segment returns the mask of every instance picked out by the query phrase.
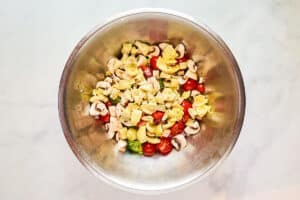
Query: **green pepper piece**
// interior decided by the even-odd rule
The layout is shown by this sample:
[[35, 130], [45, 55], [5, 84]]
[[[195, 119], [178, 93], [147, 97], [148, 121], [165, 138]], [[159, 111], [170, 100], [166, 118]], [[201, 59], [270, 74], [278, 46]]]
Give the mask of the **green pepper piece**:
[[121, 98], [119, 96], [115, 99], [110, 98], [110, 102], [114, 105], [118, 104], [120, 102]]
[[159, 80], [160, 89], [163, 89], [164, 88], [164, 84], [163, 79], [159, 79], [158, 82]]
[[138, 141], [128, 141], [127, 149], [131, 152], [134, 153], [142, 155], [143, 154], [142, 147], [141, 143]]

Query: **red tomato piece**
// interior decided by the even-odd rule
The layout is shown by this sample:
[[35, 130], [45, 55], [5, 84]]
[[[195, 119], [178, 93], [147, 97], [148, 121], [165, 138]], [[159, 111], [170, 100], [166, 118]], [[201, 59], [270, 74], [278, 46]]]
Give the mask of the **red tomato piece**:
[[190, 117], [188, 113], [184, 114], [182, 118], [182, 122], [185, 123], [189, 120]]
[[157, 67], [157, 62], [158, 56], [154, 56], [152, 57], [151, 57], [150, 61], [150, 65], [153, 70], [159, 69]]
[[108, 100], [105, 104], [107, 108], [113, 104], [109, 101]]
[[205, 85], [201, 83], [202, 84], [199, 84], [197, 85], [196, 90], [200, 92], [201, 93], [205, 93]]
[[145, 77], [148, 78], [152, 76], [152, 69], [148, 66], [143, 65], [139, 67], [142, 69], [142, 70]]
[[181, 104], [183, 108], [184, 113], [187, 114], [188, 114], [188, 109], [191, 108], [192, 108], [192, 103], [188, 100], [183, 100], [183, 102]]
[[143, 154], [145, 156], [150, 156], [150, 157], [154, 155], [156, 150], [156, 146], [157, 145], [153, 144], [147, 142], [142, 144]]
[[102, 116], [100, 114], [99, 119], [99, 120], [105, 123], [111, 122], [110, 121], [110, 115], [108, 112], [106, 115]]
[[162, 119], [164, 115], [164, 112], [160, 111], [155, 111], [157, 112], [152, 113], [152, 117], [153, 117], [155, 123], [157, 123], [161, 122]]
[[174, 136], [183, 132], [185, 127], [185, 125], [183, 121], [179, 121], [175, 123], [170, 129], [171, 133], [170, 132], [170, 137], [174, 137]]
[[177, 60], [177, 64], [180, 63], [185, 62], [191, 57], [187, 54], [186, 54], [181, 58], [175, 60]]
[[166, 155], [170, 153], [171, 152], [173, 148], [171, 143], [171, 139], [169, 138], [162, 137], [160, 140], [160, 143], [156, 145], [157, 149], [162, 155]]
[[145, 125], [146, 123], [146, 122], [142, 120], [138, 122], [137, 126], [139, 127]]
[[183, 86], [182, 86], [184, 91], [188, 91], [196, 89], [198, 83], [196, 82], [198, 81], [189, 78], [184, 84]]

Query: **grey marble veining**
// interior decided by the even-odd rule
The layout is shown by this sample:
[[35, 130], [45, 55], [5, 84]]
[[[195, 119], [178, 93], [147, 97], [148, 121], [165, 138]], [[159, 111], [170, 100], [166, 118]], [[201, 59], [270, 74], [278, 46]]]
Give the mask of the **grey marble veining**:
[[204, 199], [221, 200], [300, 199], [300, 160], [298, 154], [300, 150], [299, 114], [300, 90], [300, 1], [294, 0], [216, 1], [176, 1], [172, 0], [158, 1], [153, 0], [125, 1], [43, 1], [28, 1], [1, 1], [0, 13], [1, 35], [0, 54], [0, 125], [1, 129], [0, 142], [0, 199], [118, 199], [152, 199], [153, 197], [141, 196], [120, 191], [105, 184], [95, 178], [82, 167], [69, 148], [63, 136], [58, 119], [57, 106], [57, 95], [59, 79], [65, 62], [73, 47], [86, 32], [106, 18], [121, 11], [142, 7], [163, 7], [184, 12], [207, 24], [224, 39], [233, 52], [240, 65], [244, 78], [247, 96], [247, 111], [243, 129], [237, 144], [229, 158], [210, 176], [204, 180], [183, 190], [159, 196], [163, 199]]

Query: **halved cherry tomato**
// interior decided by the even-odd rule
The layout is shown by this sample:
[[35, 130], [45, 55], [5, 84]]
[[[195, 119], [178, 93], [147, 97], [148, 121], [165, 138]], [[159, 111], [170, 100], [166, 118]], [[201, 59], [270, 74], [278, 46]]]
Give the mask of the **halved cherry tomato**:
[[139, 127], [145, 125], [146, 123], [146, 122], [142, 120], [138, 122], [137, 126]]
[[184, 84], [182, 87], [184, 91], [188, 91], [196, 89], [198, 83], [196, 82], [198, 81], [189, 78]]
[[161, 122], [162, 119], [164, 115], [164, 112], [160, 111], [155, 111], [157, 112], [152, 113], [152, 117], [153, 117], [155, 123], [157, 123]]
[[182, 118], [182, 122], [185, 123], [189, 120], [190, 117], [188, 113], [185, 113]]
[[139, 67], [142, 69], [142, 70], [145, 77], [148, 78], [152, 76], [152, 69], [148, 66], [143, 65]]
[[150, 61], [150, 65], [153, 70], [159, 69], [157, 67], [157, 62], [158, 56], [154, 56], [152, 57], [151, 57]]
[[182, 58], [176, 59], [177, 61], [177, 63], [185, 62], [190, 58], [189, 54], [185, 54]]
[[196, 90], [200, 92], [201, 93], [205, 93], [205, 86], [202, 82], [201, 84], [198, 84], [196, 88]]
[[183, 108], [184, 113], [187, 114], [188, 114], [188, 109], [191, 108], [192, 108], [192, 103], [188, 100], [183, 100], [183, 102], [181, 104]]
[[106, 115], [102, 116], [100, 114], [99, 119], [99, 120], [105, 123], [111, 122], [110, 121], [110, 115], [108, 112]]
[[113, 104], [109, 101], [108, 100], [105, 104], [107, 108]]
[[147, 142], [142, 144], [143, 154], [145, 156], [150, 156], [150, 157], [154, 155], [156, 150], [156, 146], [157, 145], [153, 144]]
[[182, 133], [184, 131], [185, 125], [183, 121], [179, 121], [175, 123], [170, 129], [171, 133], [170, 132], [170, 137], [173, 137], [177, 135], [178, 134]]
[[160, 140], [160, 143], [156, 145], [157, 149], [162, 155], [166, 155], [170, 153], [171, 152], [173, 148], [171, 143], [171, 139], [169, 138], [162, 137]]

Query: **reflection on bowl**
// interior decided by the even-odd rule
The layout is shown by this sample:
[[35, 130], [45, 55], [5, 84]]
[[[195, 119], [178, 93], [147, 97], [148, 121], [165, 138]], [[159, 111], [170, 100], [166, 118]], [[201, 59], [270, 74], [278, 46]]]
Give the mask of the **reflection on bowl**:
[[[217, 35], [203, 26], [191, 20], [173, 12], [164, 12], [156, 10], [132, 12], [117, 18], [87, 34], [78, 44], [73, 51], [66, 65], [61, 79], [59, 91], [59, 111], [60, 119], [65, 136], [70, 146], [77, 157], [85, 167], [98, 177], [121, 188], [137, 192], [159, 192], [172, 190], [198, 180], [218, 165], [229, 154], [237, 139], [243, 122], [245, 106], [245, 97], [242, 77], [237, 64], [229, 49]], [[201, 128], [201, 133], [188, 139], [189, 146], [180, 152], [173, 151], [170, 155], [150, 158], [129, 154], [119, 154], [115, 152], [113, 143], [105, 137], [105, 129], [89, 116], [85, 108], [88, 103], [88, 94], [100, 77], [97, 77], [106, 70], [104, 67], [109, 58], [118, 52], [123, 42], [141, 40], [151, 42], [167, 41], [174, 43], [184, 40], [193, 55], [200, 55], [205, 60], [199, 64], [199, 73], [204, 76], [206, 81], [209, 101], [213, 108], [213, 112], [208, 115]]]

